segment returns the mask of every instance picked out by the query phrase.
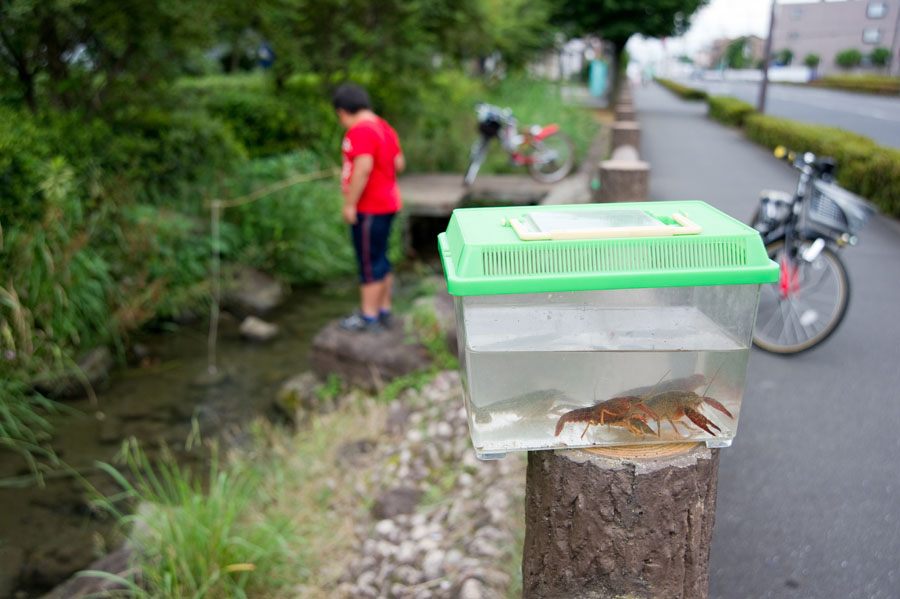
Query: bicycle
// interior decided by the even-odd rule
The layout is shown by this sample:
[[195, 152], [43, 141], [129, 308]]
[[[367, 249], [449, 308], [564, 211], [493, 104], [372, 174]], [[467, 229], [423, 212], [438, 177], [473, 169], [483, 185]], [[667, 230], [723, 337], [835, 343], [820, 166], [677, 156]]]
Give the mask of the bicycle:
[[488, 146], [492, 138], [497, 138], [501, 146], [509, 155], [514, 164], [527, 166], [530, 174], [535, 180], [545, 183], [553, 183], [561, 180], [572, 170], [575, 158], [574, 142], [554, 124], [544, 126], [533, 125], [520, 133], [518, 123], [510, 108], [502, 108], [484, 103], [478, 103], [476, 109], [480, 139], [473, 144], [470, 155], [470, 161], [464, 176], [464, 185], [468, 186], [473, 183], [481, 166], [487, 155]]
[[778, 283], [762, 285], [756, 323], [753, 334], [753, 343], [762, 350], [779, 354], [797, 354], [818, 345], [834, 333], [845, 316], [850, 298], [850, 282], [845, 266], [837, 253], [839, 249], [858, 244], [857, 235], [874, 211], [864, 200], [834, 183], [835, 163], [832, 158], [816, 156], [809, 152], [801, 155], [779, 146], [775, 151], [777, 158], [787, 158], [801, 173], [795, 194], [768, 190], [762, 192], [759, 207], [752, 220], [752, 225], [761, 235], [770, 258], [781, 266]]

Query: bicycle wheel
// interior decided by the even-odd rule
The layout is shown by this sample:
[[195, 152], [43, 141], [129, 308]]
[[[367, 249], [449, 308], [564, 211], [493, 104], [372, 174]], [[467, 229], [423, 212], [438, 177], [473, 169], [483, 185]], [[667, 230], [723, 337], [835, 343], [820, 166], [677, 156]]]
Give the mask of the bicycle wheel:
[[574, 164], [575, 156], [575, 149], [574, 144], [570, 137], [561, 132], [556, 132], [540, 140], [533, 140], [531, 144], [532, 150], [529, 155], [531, 160], [528, 164], [529, 171], [532, 177], [539, 182], [550, 183], [556, 182], [564, 178], [571, 170]]
[[[781, 266], [781, 275], [778, 283], [762, 285], [756, 323], [753, 334], [753, 343], [761, 349], [777, 354], [795, 354], [809, 349], [822, 342], [836, 330], [846, 313], [850, 293], [849, 280], [844, 265], [836, 253], [826, 246], [814, 260], [808, 262], [802, 258], [785, 256], [783, 240], [778, 240], [766, 246], [768, 255]], [[812, 243], [798, 240], [797, 256]]]
[[483, 138], [473, 144], [470, 154], [470, 162], [465, 173], [463, 182], [464, 186], [470, 186], [474, 181], [481, 165], [484, 161], [487, 153], [488, 139]]

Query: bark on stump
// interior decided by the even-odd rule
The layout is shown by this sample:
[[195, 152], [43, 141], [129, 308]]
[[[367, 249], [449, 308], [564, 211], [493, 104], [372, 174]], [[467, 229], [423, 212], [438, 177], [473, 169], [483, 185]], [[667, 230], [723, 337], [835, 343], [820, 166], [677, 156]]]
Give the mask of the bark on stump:
[[630, 145], [640, 152], [640, 145], [641, 129], [639, 123], [632, 121], [620, 121], [613, 124], [612, 131], [612, 138], [611, 149], [614, 150], [619, 147], [625, 145]]
[[[526, 531], [523, 566], [523, 599], [608, 599], [624, 596], [640, 599], [705, 599], [708, 594], [708, 560], [715, 516], [718, 464], [718, 452], [701, 445], [674, 444], [667, 446], [529, 452], [526, 497]], [[666, 447], [677, 454], [666, 455]]]
[[628, 122], [635, 122], [637, 119], [637, 115], [633, 105], [629, 104], [620, 104], [616, 107], [615, 116], [615, 121]]
[[650, 168], [648, 163], [639, 160], [633, 161], [612, 159], [599, 163], [599, 176], [600, 184], [594, 195], [593, 200], [600, 203], [619, 202], [648, 202], [649, 190], [649, 176]]

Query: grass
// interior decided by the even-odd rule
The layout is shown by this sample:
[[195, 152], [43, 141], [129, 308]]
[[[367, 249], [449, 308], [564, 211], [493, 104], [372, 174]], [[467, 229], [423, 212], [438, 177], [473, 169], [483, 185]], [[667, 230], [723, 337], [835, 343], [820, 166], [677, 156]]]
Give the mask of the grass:
[[[309, 429], [296, 436], [262, 421], [254, 424], [252, 449], [221, 456], [213, 445], [208, 469], [199, 473], [175, 464], [169, 456], [153, 462], [132, 440], [123, 447], [121, 464], [100, 466], [123, 488], [120, 495], [99, 499], [97, 505], [116, 515], [124, 532], [136, 547], [133, 565], [141, 570], [140, 580], [121, 581], [129, 588], [122, 596], [167, 599], [246, 597], [329, 597], [343, 572], [342, 565], [357, 547], [353, 523], [365, 517], [370, 498], [360, 492], [368, 473], [350, 468], [336, 467], [337, 439], [376, 437], [382, 429], [387, 407], [369, 398], [345, 402], [345, 409], [318, 417]], [[110, 578], [108, 574], [88, 571], [80, 575]], [[126, 506], [140, 505], [135, 513], [128, 516]]]

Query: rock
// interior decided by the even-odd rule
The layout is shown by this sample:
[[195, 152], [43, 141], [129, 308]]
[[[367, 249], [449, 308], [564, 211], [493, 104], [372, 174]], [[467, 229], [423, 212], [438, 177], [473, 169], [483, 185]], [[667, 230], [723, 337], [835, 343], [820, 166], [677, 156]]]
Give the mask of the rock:
[[387, 417], [386, 428], [386, 432], [391, 435], [395, 435], [400, 434], [406, 430], [409, 419], [412, 412], [411, 408], [401, 403], [394, 403], [390, 409]]
[[425, 368], [429, 363], [429, 357], [426, 350], [421, 344], [407, 341], [403, 325], [388, 330], [366, 333], [343, 330], [337, 320], [320, 330], [313, 340], [310, 360], [314, 372], [324, 379], [331, 373], [336, 373], [345, 381], [371, 390], [379, 388], [392, 379]]
[[378, 522], [375, 527], [375, 533], [389, 540], [394, 537], [397, 530], [397, 528], [393, 521], [389, 519], [385, 519]]
[[362, 466], [364, 462], [364, 457], [370, 454], [377, 446], [375, 441], [371, 439], [362, 439], [345, 443], [337, 449], [337, 462], [356, 467]]
[[27, 558], [21, 569], [21, 582], [28, 586], [49, 588], [59, 584], [79, 570], [87, 569], [93, 560], [93, 543], [91, 537], [79, 530], [74, 529], [62, 532], [54, 538], [50, 539], [43, 545], [37, 547]]
[[107, 347], [98, 347], [87, 352], [77, 363], [80, 373], [80, 377], [73, 373], [65, 374], [53, 379], [36, 384], [36, 389], [42, 393], [55, 399], [67, 400], [83, 398], [88, 394], [84, 384], [85, 378], [90, 387], [97, 387], [108, 379], [109, 372], [114, 364], [113, 358]]
[[422, 570], [426, 578], [430, 580], [438, 578], [443, 575], [443, 564], [445, 557], [445, 552], [438, 549], [433, 549], [427, 553], [422, 563]]
[[[117, 582], [108, 579], [97, 577], [80, 577], [71, 579], [54, 589], [41, 599], [73, 599], [104, 596], [113, 592], [125, 590], [127, 587]], [[135, 572], [128, 567], [133, 549], [127, 544], [110, 554], [93, 562], [85, 569], [111, 573], [126, 578], [134, 577]]]
[[481, 582], [474, 578], [467, 578], [460, 587], [458, 594], [456, 595], [456, 599], [486, 599], [485, 587]]
[[420, 501], [423, 494], [421, 490], [409, 487], [396, 487], [385, 491], [378, 496], [374, 502], [372, 509], [372, 514], [374, 518], [379, 520], [387, 518], [392, 518], [401, 514], [409, 514], [414, 512]]
[[314, 410], [318, 407], [319, 400], [317, 392], [320, 386], [320, 380], [314, 373], [307, 371], [290, 378], [283, 383], [276, 396], [274, 405], [281, 413], [291, 419], [295, 419], [299, 412], [306, 412]]
[[259, 343], [269, 341], [279, 334], [279, 328], [276, 324], [269, 323], [255, 316], [248, 316], [241, 324], [239, 330], [241, 337], [246, 340]]
[[356, 581], [356, 585], [359, 587], [364, 587], [372, 585], [375, 581], [377, 577], [376, 572], [369, 570], [370, 571], [363, 572]]
[[244, 316], [253, 314], [258, 315], [265, 314], [283, 303], [285, 294], [281, 283], [268, 275], [255, 269], [243, 268], [236, 272], [234, 278], [230, 283], [224, 297], [223, 304], [231, 311], [239, 315]]
[[415, 561], [417, 556], [416, 545], [410, 541], [402, 541], [396, 554], [396, 561], [401, 564], [413, 564]]
[[423, 578], [422, 572], [416, 568], [405, 564], [396, 568], [393, 573], [392, 577], [402, 583], [409, 586], [419, 584], [423, 582]]

